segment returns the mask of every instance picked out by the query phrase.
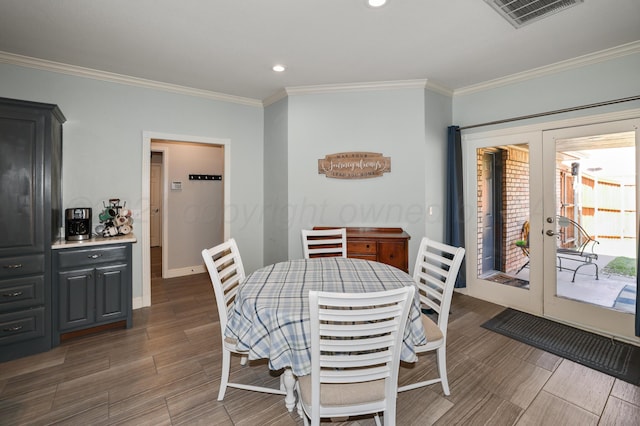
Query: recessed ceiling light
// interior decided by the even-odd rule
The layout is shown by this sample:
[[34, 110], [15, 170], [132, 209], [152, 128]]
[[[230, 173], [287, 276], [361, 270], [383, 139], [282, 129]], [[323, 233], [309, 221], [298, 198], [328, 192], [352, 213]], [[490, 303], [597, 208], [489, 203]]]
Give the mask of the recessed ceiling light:
[[286, 67], [283, 65], [279, 64], [272, 66], [272, 70], [276, 72], [282, 72], [286, 70]]
[[387, 3], [387, 0], [367, 0], [367, 5], [370, 7], [375, 8], [383, 6]]

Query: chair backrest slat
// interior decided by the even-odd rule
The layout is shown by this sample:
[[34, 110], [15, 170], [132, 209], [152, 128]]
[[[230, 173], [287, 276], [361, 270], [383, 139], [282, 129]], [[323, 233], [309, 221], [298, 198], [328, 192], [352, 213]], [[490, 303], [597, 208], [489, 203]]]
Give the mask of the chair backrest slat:
[[237, 245], [233, 238], [227, 241], [209, 249], [204, 249], [201, 253], [210, 277], [216, 300], [219, 315], [221, 330], [224, 336], [228, 315], [228, 311], [233, 303], [240, 283], [245, 279], [245, 274], [242, 262]]
[[455, 247], [423, 237], [420, 245], [414, 269], [414, 280], [417, 286], [422, 304], [438, 313], [438, 326], [446, 337], [446, 332], [451, 301], [454, 285], [465, 254], [465, 249], [461, 247]]
[[304, 258], [321, 257], [347, 257], [347, 251], [346, 228], [336, 228], [334, 229], [305, 229], [301, 230], [303, 250]]

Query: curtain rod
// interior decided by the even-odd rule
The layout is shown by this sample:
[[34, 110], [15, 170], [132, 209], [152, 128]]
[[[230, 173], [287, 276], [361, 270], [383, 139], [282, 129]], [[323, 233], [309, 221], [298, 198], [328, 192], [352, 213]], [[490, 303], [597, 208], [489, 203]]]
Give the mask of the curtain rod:
[[516, 121], [534, 118], [563, 113], [610, 105], [631, 101], [640, 100], [640, 95], [630, 97], [617, 99], [590, 104], [562, 109], [527, 115], [483, 123], [461, 127], [460, 130], [463, 130], [480, 127], [511, 122]]

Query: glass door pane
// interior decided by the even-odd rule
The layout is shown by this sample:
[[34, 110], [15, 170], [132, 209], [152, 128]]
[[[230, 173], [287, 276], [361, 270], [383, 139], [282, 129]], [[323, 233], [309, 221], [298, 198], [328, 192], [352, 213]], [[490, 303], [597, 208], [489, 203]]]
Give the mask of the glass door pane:
[[541, 212], [533, 212], [531, 206], [541, 205], [541, 185], [531, 185], [530, 173], [532, 160], [541, 158], [541, 133], [533, 133], [473, 139], [465, 139], [463, 143], [465, 151], [465, 170], [466, 205], [473, 220], [467, 220], [467, 284], [470, 295], [536, 314], [542, 314], [542, 275], [540, 249], [535, 255], [531, 249], [542, 242], [540, 238], [530, 234], [530, 222], [537, 217], [539, 223]]
[[544, 262], [545, 268], [544, 315], [576, 324], [604, 333], [633, 339], [633, 322], [635, 313], [637, 241], [637, 209], [636, 158], [637, 131], [629, 121], [544, 132], [543, 140], [545, 204], [544, 237]]
[[529, 180], [529, 143], [509, 145], [501, 145], [478, 148], [477, 206], [479, 229], [477, 236], [480, 256], [478, 260], [477, 277], [503, 285], [529, 289]]
[[558, 260], [556, 292], [559, 296], [604, 307], [628, 312], [635, 311], [635, 307], [618, 297], [626, 287], [636, 285], [636, 255], [635, 194], [635, 132], [625, 132], [582, 138], [556, 140], [556, 172], [559, 185], [557, 192], [557, 225], [558, 241], [556, 255]]

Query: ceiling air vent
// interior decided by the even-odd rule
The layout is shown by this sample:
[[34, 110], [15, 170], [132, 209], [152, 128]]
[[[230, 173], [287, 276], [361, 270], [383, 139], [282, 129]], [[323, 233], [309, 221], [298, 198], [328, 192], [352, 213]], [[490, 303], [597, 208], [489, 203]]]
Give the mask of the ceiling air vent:
[[484, 0], [517, 29], [530, 23], [541, 19], [584, 2], [584, 0]]

